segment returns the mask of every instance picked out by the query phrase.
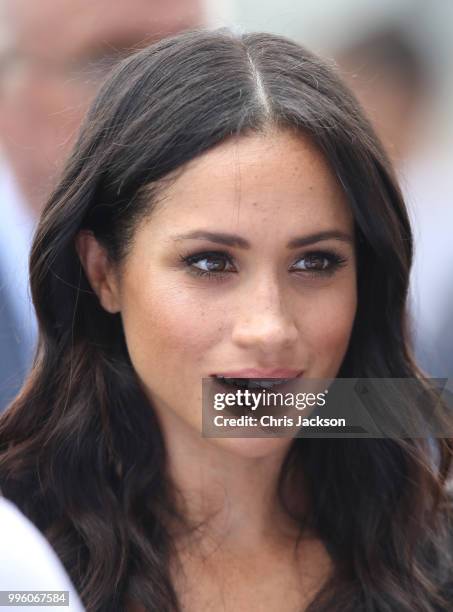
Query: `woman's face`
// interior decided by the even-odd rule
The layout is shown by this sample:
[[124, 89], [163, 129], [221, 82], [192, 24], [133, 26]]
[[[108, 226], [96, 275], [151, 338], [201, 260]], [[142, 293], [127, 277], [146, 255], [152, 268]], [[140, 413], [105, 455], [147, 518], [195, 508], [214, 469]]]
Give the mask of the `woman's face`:
[[[337, 375], [348, 345], [356, 309], [356, 272], [352, 215], [340, 186], [321, 154], [307, 138], [286, 130], [228, 140], [192, 161], [174, 183], [165, 188], [164, 197], [146, 221], [139, 224], [131, 250], [122, 264], [115, 289], [131, 360], [147, 394], [164, 424], [184, 427], [193, 434], [201, 432], [201, 404], [202, 378], [249, 368], [288, 368], [311, 378], [331, 378]], [[284, 441], [273, 438], [249, 440], [222, 437], [214, 442], [235, 452], [260, 454], [269, 452]]]

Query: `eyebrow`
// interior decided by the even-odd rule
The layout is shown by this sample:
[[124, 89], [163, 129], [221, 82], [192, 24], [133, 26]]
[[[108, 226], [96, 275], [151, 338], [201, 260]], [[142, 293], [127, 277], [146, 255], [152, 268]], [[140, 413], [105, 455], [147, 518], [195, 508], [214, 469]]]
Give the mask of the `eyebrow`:
[[[242, 237], [234, 234], [213, 232], [204, 230], [196, 230], [183, 234], [179, 234], [172, 237], [174, 241], [188, 239], [205, 240], [232, 247], [247, 249], [251, 248], [250, 243]], [[336, 240], [352, 244], [353, 240], [352, 236], [345, 232], [338, 230], [325, 230], [308, 235], [294, 238], [287, 243], [287, 248], [292, 249], [307, 246], [322, 241], [330, 239]]]

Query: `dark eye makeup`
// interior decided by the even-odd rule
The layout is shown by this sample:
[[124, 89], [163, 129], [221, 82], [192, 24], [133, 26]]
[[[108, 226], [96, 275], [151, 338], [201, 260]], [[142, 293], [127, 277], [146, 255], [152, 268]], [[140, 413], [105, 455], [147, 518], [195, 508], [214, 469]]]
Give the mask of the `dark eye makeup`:
[[[229, 275], [233, 273], [237, 273], [232, 257], [226, 252], [220, 251], [204, 251], [186, 255], [180, 255], [180, 261], [187, 267], [190, 274], [201, 277], [213, 280], [223, 280]], [[312, 250], [305, 253], [296, 260], [292, 267], [292, 271], [302, 277], [317, 278], [324, 278], [332, 275], [341, 267], [347, 264], [348, 259], [337, 253], [331, 250], [325, 249], [323, 250]], [[304, 267], [300, 268], [294, 266], [302, 261]], [[203, 267], [199, 267], [201, 263]]]

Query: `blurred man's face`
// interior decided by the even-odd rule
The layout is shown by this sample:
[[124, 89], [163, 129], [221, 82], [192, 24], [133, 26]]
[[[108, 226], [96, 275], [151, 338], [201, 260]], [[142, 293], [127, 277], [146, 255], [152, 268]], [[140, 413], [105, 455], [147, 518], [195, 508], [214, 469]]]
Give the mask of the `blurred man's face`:
[[5, 56], [0, 76], [0, 132], [1, 146], [8, 157], [26, 200], [37, 214], [43, 204], [79, 127], [80, 122], [95, 91], [113, 63], [136, 49], [173, 33], [203, 25], [203, 0], [56, 0], [9, 0], [7, 4], [8, 28], [12, 35], [11, 55]]

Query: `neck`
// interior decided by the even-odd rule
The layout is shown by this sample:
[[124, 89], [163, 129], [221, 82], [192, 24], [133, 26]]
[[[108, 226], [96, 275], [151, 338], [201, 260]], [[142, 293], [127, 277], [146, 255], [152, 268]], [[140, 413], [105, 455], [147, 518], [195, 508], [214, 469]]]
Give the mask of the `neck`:
[[[168, 455], [169, 476], [179, 494], [184, 519], [191, 525], [200, 526], [195, 531], [198, 542], [202, 541], [236, 551], [247, 551], [267, 545], [274, 545], [292, 541], [300, 528], [288, 515], [280, 504], [278, 496], [278, 483], [283, 462], [293, 440], [257, 439], [240, 439], [241, 448], [248, 444], [253, 448], [267, 448], [266, 452], [253, 457], [235, 452], [226, 445], [222, 446], [219, 441], [203, 437], [168, 411], [160, 416]], [[194, 532], [187, 533], [182, 539], [191, 539]]]

